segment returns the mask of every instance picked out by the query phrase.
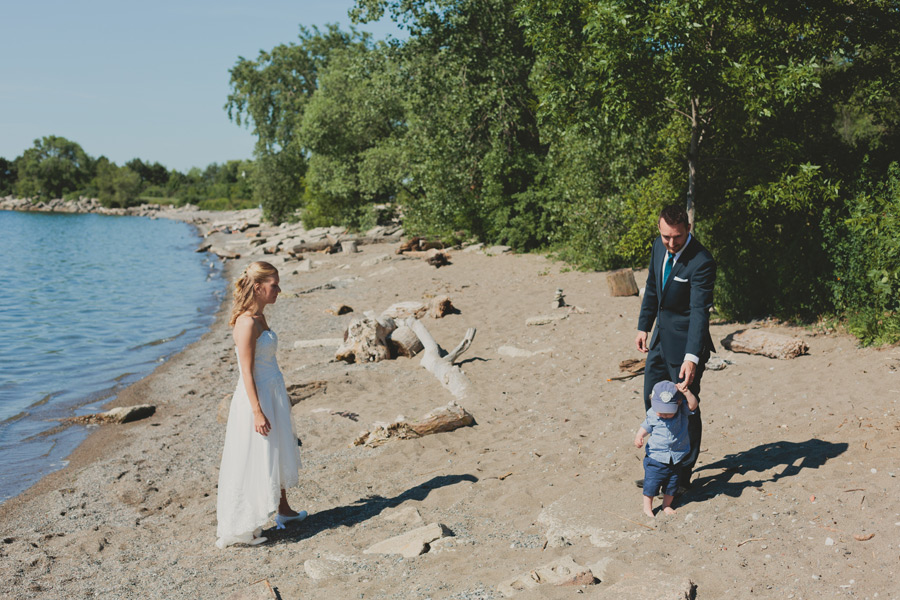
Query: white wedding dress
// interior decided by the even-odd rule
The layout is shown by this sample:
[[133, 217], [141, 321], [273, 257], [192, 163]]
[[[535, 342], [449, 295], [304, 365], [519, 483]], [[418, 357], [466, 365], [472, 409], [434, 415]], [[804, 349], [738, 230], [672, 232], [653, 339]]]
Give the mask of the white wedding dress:
[[217, 547], [224, 548], [235, 543], [246, 543], [259, 536], [262, 528], [277, 510], [282, 490], [298, 485], [300, 462], [298, 443], [291, 423], [291, 405], [288, 398], [283, 377], [276, 361], [277, 337], [271, 330], [264, 330], [256, 341], [253, 373], [260, 405], [272, 428], [266, 437], [254, 431], [254, 421], [243, 378], [239, 379], [230, 407], [219, 477], [217, 503]]

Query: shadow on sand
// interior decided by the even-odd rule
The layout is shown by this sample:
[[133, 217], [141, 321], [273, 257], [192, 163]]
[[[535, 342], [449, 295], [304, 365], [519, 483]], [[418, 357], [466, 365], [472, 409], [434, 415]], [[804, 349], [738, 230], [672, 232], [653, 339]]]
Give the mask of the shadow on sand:
[[[746, 488], [759, 488], [766, 484], [797, 475], [802, 469], [817, 469], [831, 459], [835, 458], [847, 450], [848, 443], [832, 443], [817, 439], [812, 439], [802, 442], [792, 442], [782, 441], [763, 444], [751, 449], [728, 455], [718, 461], [701, 467], [695, 470], [696, 477], [689, 494], [685, 496], [685, 501], [698, 500], [722, 494], [734, 497], [740, 496]], [[779, 472], [758, 478], [743, 479], [749, 473], [764, 473], [781, 465], [785, 467]], [[742, 476], [741, 481], [731, 482], [736, 475]], [[714, 474], [700, 475], [706, 471], [721, 471]]]
[[395, 507], [409, 500], [423, 501], [432, 490], [466, 481], [475, 483], [479, 479], [469, 474], [463, 475], [446, 475], [434, 477], [392, 498], [387, 498], [377, 495], [373, 495], [362, 498], [349, 505], [336, 507], [312, 514], [306, 520], [296, 525], [288, 525], [286, 530], [267, 529], [263, 534], [268, 537], [271, 543], [291, 543], [312, 537], [323, 531], [341, 526], [350, 527], [374, 517], [386, 509]]

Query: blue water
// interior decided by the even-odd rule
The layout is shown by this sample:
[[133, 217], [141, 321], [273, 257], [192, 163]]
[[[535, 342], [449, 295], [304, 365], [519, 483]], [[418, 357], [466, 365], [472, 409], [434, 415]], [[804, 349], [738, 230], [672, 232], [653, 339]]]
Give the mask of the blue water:
[[208, 329], [225, 290], [218, 258], [194, 252], [199, 240], [194, 228], [184, 223], [161, 219], [0, 211], [0, 502], [23, 491], [48, 472], [64, 466], [66, 457], [89, 433], [84, 426], [62, 427], [58, 419], [97, 411], [125, 387], [150, 373], [163, 361], [197, 339]]

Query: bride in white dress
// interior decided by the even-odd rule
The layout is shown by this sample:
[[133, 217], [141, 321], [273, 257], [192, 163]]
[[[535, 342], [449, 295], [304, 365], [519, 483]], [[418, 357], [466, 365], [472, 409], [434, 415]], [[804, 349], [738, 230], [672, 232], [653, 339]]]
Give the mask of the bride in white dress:
[[219, 477], [217, 504], [217, 547], [223, 548], [236, 543], [258, 544], [267, 541], [261, 534], [262, 528], [274, 514], [276, 527], [283, 528], [287, 522], [303, 520], [307, 515], [306, 511], [295, 512], [288, 503], [284, 489], [298, 485], [300, 461], [297, 438], [292, 427], [289, 401], [282, 375], [276, 361], [277, 336], [269, 328], [263, 313], [265, 306], [274, 303], [280, 290], [278, 271], [269, 263], [260, 261], [250, 264], [235, 284], [233, 309], [231, 319], [240, 372], [240, 376], [231, 404]]

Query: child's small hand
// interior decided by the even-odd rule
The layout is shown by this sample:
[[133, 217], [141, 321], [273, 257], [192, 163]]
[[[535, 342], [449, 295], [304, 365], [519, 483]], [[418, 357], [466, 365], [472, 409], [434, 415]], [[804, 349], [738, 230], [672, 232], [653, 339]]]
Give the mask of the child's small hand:
[[675, 385], [676, 389], [683, 394], [687, 392], [688, 390], [688, 386], [686, 381], [681, 381], [683, 382], [677, 383]]
[[644, 436], [639, 434], [635, 437], [634, 442], [634, 444], [636, 448], [642, 448], [644, 443]]

